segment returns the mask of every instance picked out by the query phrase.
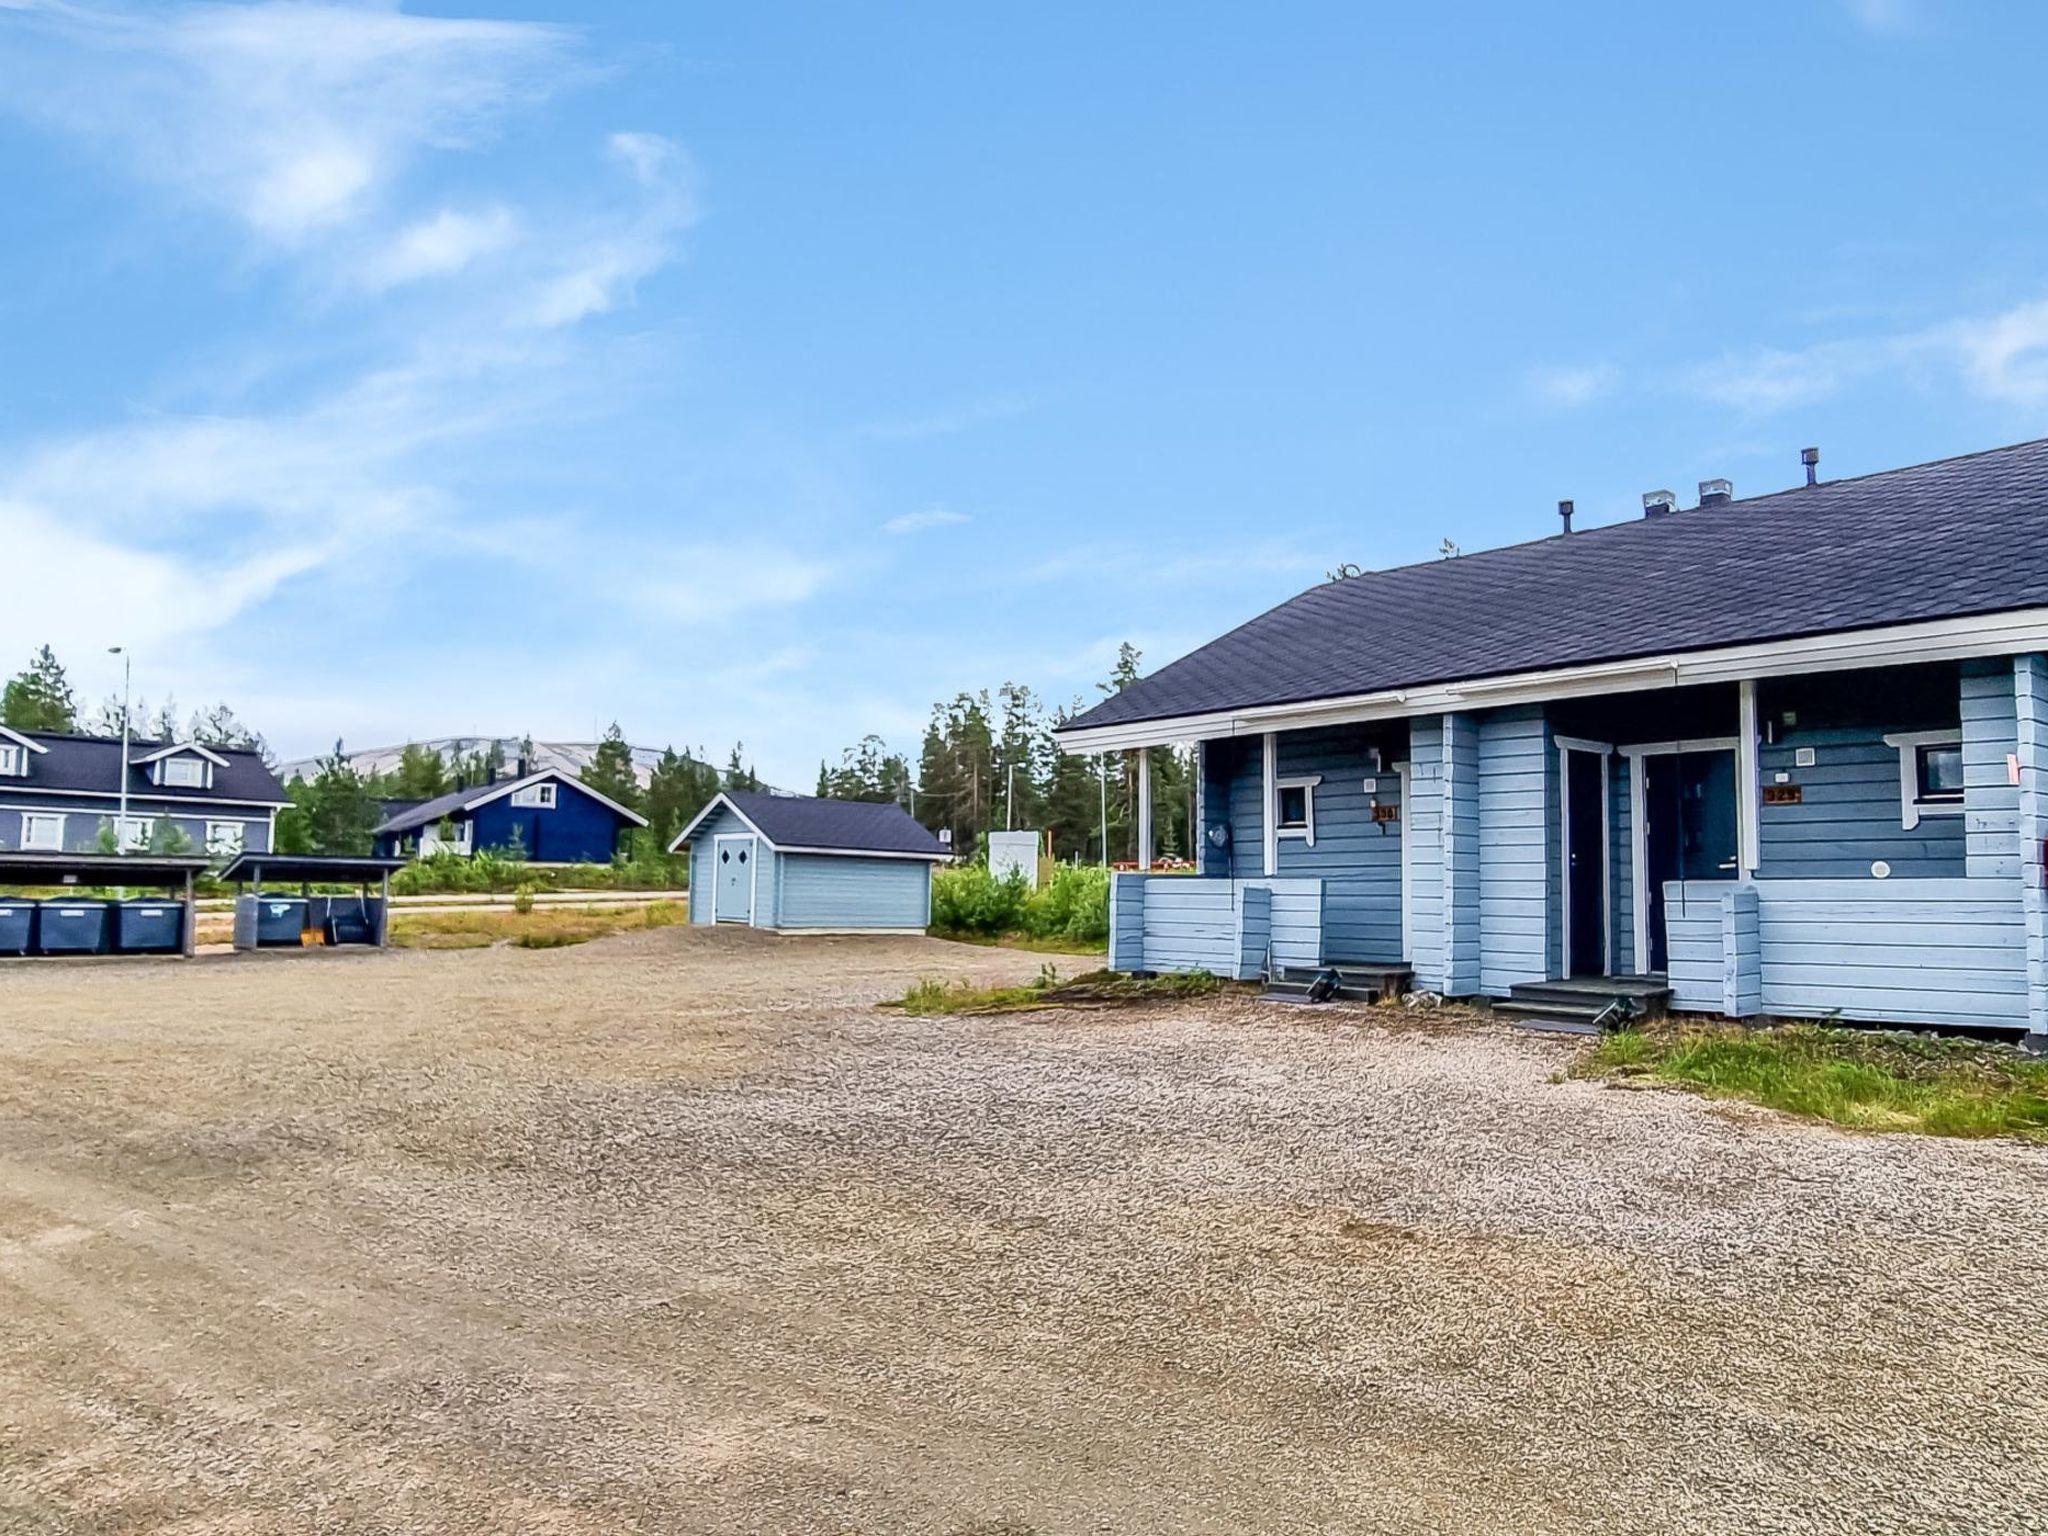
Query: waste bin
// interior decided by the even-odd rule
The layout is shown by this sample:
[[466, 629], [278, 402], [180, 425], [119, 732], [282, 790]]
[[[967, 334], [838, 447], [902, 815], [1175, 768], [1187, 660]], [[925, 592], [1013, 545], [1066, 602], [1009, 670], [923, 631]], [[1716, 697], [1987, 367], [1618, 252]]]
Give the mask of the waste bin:
[[308, 901], [301, 897], [264, 897], [253, 898], [256, 906], [255, 941], [258, 946], [285, 946], [296, 947], [302, 944], [308, 912]]
[[0, 901], [0, 955], [22, 956], [32, 953], [35, 927], [36, 903], [31, 900], [17, 900]]
[[184, 904], [178, 901], [137, 899], [121, 903], [118, 908], [115, 946], [121, 953], [154, 953], [177, 952], [183, 948]]
[[374, 942], [375, 932], [373, 915], [377, 903], [354, 897], [336, 897], [327, 899], [324, 911], [319, 916], [327, 945], [367, 945]]
[[45, 955], [100, 953], [107, 948], [109, 935], [109, 903], [97, 900], [45, 901], [39, 903], [36, 922], [38, 954]]

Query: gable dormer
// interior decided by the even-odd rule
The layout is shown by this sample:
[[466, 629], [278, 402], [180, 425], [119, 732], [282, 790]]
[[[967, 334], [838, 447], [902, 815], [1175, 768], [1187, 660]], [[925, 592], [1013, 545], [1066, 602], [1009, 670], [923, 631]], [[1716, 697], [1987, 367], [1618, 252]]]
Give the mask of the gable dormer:
[[226, 758], [196, 742], [175, 742], [131, 760], [132, 766], [146, 771], [152, 785], [169, 790], [210, 790], [213, 786], [215, 769], [226, 766]]
[[29, 777], [31, 760], [34, 756], [46, 753], [48, 749], [30, 737], [0, 724], [0, 780], [21, 779]]

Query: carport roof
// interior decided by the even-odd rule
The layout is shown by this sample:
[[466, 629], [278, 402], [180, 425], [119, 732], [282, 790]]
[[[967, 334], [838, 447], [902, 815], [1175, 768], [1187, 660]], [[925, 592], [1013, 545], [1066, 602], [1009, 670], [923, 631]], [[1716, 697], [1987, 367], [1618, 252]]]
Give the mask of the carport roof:
[[0, 854], [0, 885], [50, 886], [79, 884], [182, 888], [189, 879], [205, 873], [210, 861], [202, 856], [178, 856], [5, 852]]
[[404, 868], [407, 862], [405, 858], [284, 854], [245, 852], [236, 857], [222, 872], [221, 879], [232, 882], [262, 881], [268, 879], [287, 881], [348, 881], [378, 878]]

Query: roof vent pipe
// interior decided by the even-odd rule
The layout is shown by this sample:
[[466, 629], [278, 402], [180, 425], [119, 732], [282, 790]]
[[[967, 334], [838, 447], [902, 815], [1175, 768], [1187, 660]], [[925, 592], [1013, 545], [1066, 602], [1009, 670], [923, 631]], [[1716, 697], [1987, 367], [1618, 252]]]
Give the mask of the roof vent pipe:
[[1644, 494], [1642, 498], [1645, 517], [1651, 518], [1667, 515], [1677, 509], [1677, 495], [1669, 490], [1656, 490]]
[[1563, 533], [1567, 535], [1572, 534], [1573, 528], [1574, 501], [1567, 499], [1558, 501], [1558, 512], [1563, 524]]
[[1699, 502], [1700, 507], [1717, 507], [1727, 505], [1732, 499], [1733, 486], [1730, 480], [1723, 478], [1715, 478], [1698, 482]]
[[1801, 461], [1805, 469], [1805, 481], [1809, 487], [1817, 484], [1817, 468], [1821, 450], [1816, 446], [1809, 446], [1801, 450]]

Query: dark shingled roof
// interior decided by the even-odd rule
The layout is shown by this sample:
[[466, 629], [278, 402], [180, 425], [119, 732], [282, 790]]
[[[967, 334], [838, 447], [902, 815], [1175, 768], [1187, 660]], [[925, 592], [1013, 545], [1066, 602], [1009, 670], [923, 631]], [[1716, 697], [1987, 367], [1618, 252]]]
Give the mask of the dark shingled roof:
[[1513, 673], [2048, 605], [2048, 439], [1706, 507], [1356, 577], [1315, 587], [1143, 679], [1065, 725], [1072, 730], [1344, 696]]
[[733, 791], [724, 797], [777, 848], [822, 848], [845, 851], [926, 855], [936, 858], [948, 858], [951, 852], [899, 805]]
[[[516, 778], [510, 777], [462, 788], [426, 801], [385, 801], [386, 819], [373, 830], [373, 836], [400, 833], [432, 825], [449, 816], [520, 785], [550, 780], [595, 798], [599, 793], [562, 769], [544, 769]], [[637, 813], [627, 811], [626, 815], [638, 820]]]
[[[150, 782], [148, 765], [133, 766], [134, 761], [171, 744], [159, 741], [131, 740], [129, 746], [128, 792], [133, 799], [160, 800], [166, 798], [270, 804], [289, 803], [283, 788], [257, 752], [213, 746], [206, 748], [226, 761], [215, 768], [212, 788], [157, 786]], [[49, 750], [31, 756], [28, 779], [0, 781], [10, 788], [72, 790], [118, 795], [120, 789], [121, 741], [116, 738], [25, 732], [20, 733]]]

